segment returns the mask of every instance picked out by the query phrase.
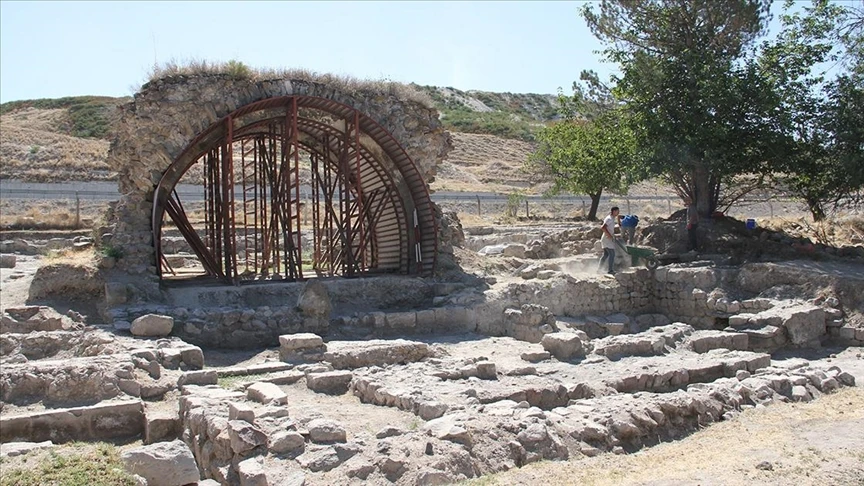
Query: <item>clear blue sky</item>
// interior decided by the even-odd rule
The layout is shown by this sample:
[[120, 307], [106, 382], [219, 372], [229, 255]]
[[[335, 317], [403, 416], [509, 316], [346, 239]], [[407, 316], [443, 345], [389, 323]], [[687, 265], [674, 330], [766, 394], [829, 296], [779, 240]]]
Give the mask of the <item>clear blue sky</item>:
[[593, 69], [606, 78], [614, 66], [601, 63], [595, 51], [601, 48], [577, 12], [583, 1], [533, 2], [240, 2], [218, 1], [176, 2], [40, 2], [0, 1], [0, 101], [83, 95], [127, 96], [136, 93], [155, 61], [198, 59], [223, 62], [234, 58], [254, 67], [294, 67], [353, 76], [487, 91], [553, 93], [561, 86], [567, 93], [582, 69]]

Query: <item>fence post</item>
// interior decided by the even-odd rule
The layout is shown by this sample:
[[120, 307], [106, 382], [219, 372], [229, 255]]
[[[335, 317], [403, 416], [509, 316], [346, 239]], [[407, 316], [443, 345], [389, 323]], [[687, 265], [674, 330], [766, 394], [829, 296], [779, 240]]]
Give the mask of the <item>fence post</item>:
[[585, 203], [584, 199], [580, 199], [582, 206], [582, 217], [585, 217], [586, 215], [586, 210]]
[[530, 218], [529, 205], [528, 199], [526, 198], [525, 202], [526, 214], [526, 218]]
[[670, 215], [671, 213], [671, 198], [667, 198], [667, 211]]
[[476, 196], [477, 202], [478, 217], [481, 216], [481, 203], [479, 195]]
[[75, 192], [76, 206], [75, 223], [75, 227], [76, 229], [80, 229], [80, 196], [78, 191]]
[[773, 220], [774, 217], [774, 214], [773, 205], [771, 201], [768, 201], [769, 208], [770, 212], [770, 216]]
[[627, 209], [627, 214], [632, 214], [631, 212], [630, 199], [628, 198], [626, 199]]

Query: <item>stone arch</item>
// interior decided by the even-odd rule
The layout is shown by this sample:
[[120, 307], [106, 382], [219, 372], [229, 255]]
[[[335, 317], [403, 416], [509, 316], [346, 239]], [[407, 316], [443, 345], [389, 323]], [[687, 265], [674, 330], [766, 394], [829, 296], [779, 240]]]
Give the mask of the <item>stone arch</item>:
[[[359, 85], [349, 90], [299, 79], [253, 80], [239, 79], [226, 75], [172, 76], [147, 84], [121, 112], [108, 160], [120, 177], [121, 199], [116, 206], [112, 218], [112, 245], [121, 247], [125, 255], [117, 268], [131, 274], [160, 274], [158, 226], [173, 187], [189, 164], [200, 159], [217, 140], [224, 140], [228, 120], [261, 119], [253, 121], [266, 124], [268, 111], [284, 110], [295, 102], [300, 109], [313, 109], [330, 115], [324, 122], [298, 117], [297, 142], [310, 154], [321, 148], [321, 138], [326, 131], [339, 131], [353, 134], [364, 165], [362, 170], [374, 172], [379, 185], [388, 179], [395, 196], [391, 197], [389, 220], [398, 219], [403, 231], [417, 208], [421, 250], [426, 259], [435, 259], [438, 241], [436, 209], [429, 199], [428, 185], [434, 178], [436, 166], [453, 146], [449, 134], [442, 129], [435, 110], [421, 102], [408, 99], [374, 85]], [[396, 264], [390, 261], [388, 269], [404, 273], [430, 273], [431, 266], [417, 267], [404, 260], [416, 238], [409, 230], [398, 244], [403, 260]], [[261, 135], [252, 124], [244, 122], [237, 128], [239, 138]]]

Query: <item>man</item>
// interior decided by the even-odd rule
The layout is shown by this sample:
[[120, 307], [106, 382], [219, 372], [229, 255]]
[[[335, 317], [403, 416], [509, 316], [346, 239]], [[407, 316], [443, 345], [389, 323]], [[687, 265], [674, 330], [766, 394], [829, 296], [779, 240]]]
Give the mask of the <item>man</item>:
[[692, 199], [688, 197], [684, 200], [687, 206], [687, 221], [688, 243], [688, 252], [695, 252], [698, 250], [697, 239], [698, 222], [699, 222], [697, 209]]
[[634, 215], [627, 215], [622, 218], [619, 217], [619, 226], [621, 230], [622, 235], [627, 244], [633, 244], [636, 240], [635, 235], [635, 231], [638, 224], [639, 220], [638, 216]]
[[615, 252], [616, 244], [614, 233], [616, 221], [619, 215], [619, 207], [612, 207], [609, 214], [604, 218], [602, 226], [601, 245], [603, 249], [603, 255], [599, 261], [598, 271], [602, 270], [604, 262], [608, 260], [608, 274], [613, 275], [614, 273]]

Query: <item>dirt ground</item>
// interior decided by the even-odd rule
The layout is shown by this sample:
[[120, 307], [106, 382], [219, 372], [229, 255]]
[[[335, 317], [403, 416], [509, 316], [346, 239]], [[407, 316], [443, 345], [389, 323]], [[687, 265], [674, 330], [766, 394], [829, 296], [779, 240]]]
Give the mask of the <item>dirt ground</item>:
[[703, 485], [864, 485], [864, 388], [856, 386], [805, 404], [779, 404], [744, 412], [735, 419], [711, 425], [704, 430], [680, 441], [663, 444], [629, 455], [606, 454], [565, 463], [536, 463], [520, 469], [468, 482], [473, 485], [546, 484], [565, 485]]

